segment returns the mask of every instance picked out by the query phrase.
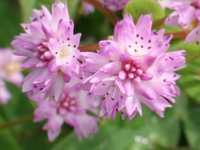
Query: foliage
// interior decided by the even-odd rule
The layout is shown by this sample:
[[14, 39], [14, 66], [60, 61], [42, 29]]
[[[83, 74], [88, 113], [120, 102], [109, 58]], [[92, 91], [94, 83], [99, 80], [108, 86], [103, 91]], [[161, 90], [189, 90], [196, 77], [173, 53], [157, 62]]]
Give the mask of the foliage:
[[[178, 40], [173, 42], [171, 49], [186, 49], [188, 58], [187, 68], [180, 72], [183, 78], [180, 80], [180, 84], [182, 92], [182, 96], [177, 99], [176, 106], [167, 111], [165, 118], [159, 118], [152, 113], [145, 109], [143, 117], [137, 118], [130, 121], [119, 118], [114, 121], [108, 121], [102, 120], [100, 127], [100, 131], [95, 135], [87, 139], [82, 140], [78, 140], [68, 127], [65, 128], [63, 134], [53, 143], [48, 142], [45, 132], [41, 130], [42, 128], [42, 124], [36, 124], [31, 121], [34, 105], [30, 104], [25, 95], [21, 93], [20, 89], [8, 83], [8, 87], [11, 92], [13, 97], [9, 104], [4, 106], [0, 106], [0, 149], [5, 150], [24, 150], [28, 149], [47, 150], [104, 150], [171, 150], [178, 150], [182, 148], [196, 150], [200, 149], [200, 126], [199, 128], [200, 120], [200, 66], [200, 59], [198, 59], [200, 55], [200, 45], [194, 44], [187, 44]], [[19, 25], [21, 21], [27, 21], [31, 13], [33, 8], [38, 8], [42, 4], [47, 5], [51, 4], [52, 0], [0, 0], [0, 18], [1, 22], [0, 35], [0, 46], [3, 47], [8, 46], [13, 37], [20, 32], [20, 27]], [[82, 43], [91, 43], [110, 35], [112, 31], [110, 23], [106, 21], [101, 13], [97, 11], [87, 16], [81, 16], [80, 9], [80, 0], [63, 0], [68, 2], [71, 14], [76, 21], [77, 31], [84, 33]], [[165, 17], [165, 13], [154, 0], [131, 0], [125, 9], [125, 13], [130, 13], [136, 20], [140, 14], [151, 13], [156, 21]]]

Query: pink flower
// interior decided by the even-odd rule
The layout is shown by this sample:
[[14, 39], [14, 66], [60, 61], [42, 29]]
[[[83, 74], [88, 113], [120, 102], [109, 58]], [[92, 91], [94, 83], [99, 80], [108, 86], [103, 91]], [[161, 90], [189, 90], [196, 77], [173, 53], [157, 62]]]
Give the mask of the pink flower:
[[93, 12], [94, 12], [94, 9], [93, 5], [90, 4], [86, 2], [82, 2], [83, 10], [85, 14], [89, 14]]
[[[129, 1], [130, 0], [99, 0], [104, 6], [113, 11], [118, 11], [122, 10]], [[85, 13], [88, 14], [94, 11], [94, 7], [91, 5], [85, 2], [83, 2], [83, 8]]]
[[114, 11], [118, 11], [124, 8], [124, 7], [128, 2], [130, 0], [101, 0], [104, 5], [108, 8]]
[[[48, 132], [49, 141], [53, 141], [59, 134], [62, 126], [65, 123], [73, 127], [77, 135], [81, 138], [85, 137], [97, 131], [97, 120], [95, 116], [87, 114], [89, 112], [96, 113], [98, 104], [99, 104], [98, 97], [93, 96], [86, 91], [89, 87], [89, 85], [82, 85], [82, 80], [91, 73], [87, 72], [83, 72], [81, 67], [84, 62], [84, 58], [78, 49], [80, 40], [80, 34], [74, 34], [74, 25], [69, 17], [67, 8], [62, 2], [57, 2], [53, 4], [51, 14], [44, 5], [41, 10], [35, 10], [31, 22], [23, 25], [25, 32], [18, 36], [12, 43], [13, 46], [16, 50], [16, 55], [25, 56], [25, 61], [22, 66], [31, 70], [31, 71], [24, 80], [23, 91], [27, 93], [30, 98], [36, 102], [37, 106], [35, 113], [35, 121], [48, 120], [43, 129]], [[97, 100], [91, 101], [89, 97], [92, 97]]]
[[16, 51], [16, 55], [25, 56], [25, 61], [21, 67], [31, 69], [30, 74], [26, 78], [23, 87], [23, 91], [28, 93], [34, 97], [47, 97], [52, 96], [56, 99], [58, 99], [63, 89], [64, 82], [68, 82], [72, 76], [78, 75], [81, 62], [80, 53], [78, 49], [80, 40], [80, 34], [74, 34], [74, 23], [70, 20], [67, 7], [61, 2], [57, 2], [53, 4], [51, 13], [48, 11], [46, 7], [43, 6], [41, 10], [35, 10], [32, 17], [32, 21], [29, 23], [23, 24], [23, 28], [25, 32], [16, 37], [12, 44]]
[[22, 57], [14, 56], [11, 49], [0, 49], [0, 103], [7, 103], [10, 97], [9, 91], [6, 88], [4, 81], [7, 81], [12, 83], [18, 86], [20, 85], [23, 79], [23, 74], [21, 72], [20, 65], [22, 61]]
[[[160, 1], [162, 7], [163, 6], [164, 8], [168, 8], [172, 10], [174, 10], [173, 11], [166, 20], [165, 23], [168, 25], [173, 25], [182, 27], [184, 29], [190, 29], [193, 25], [194, 22], [197, 22], [199, 25], [200, 18], [200, 1], [198, 0], [173, 0], [174, 1], [170, 0], [166, 1]], [[200, 29], [199, 31], [200, 26], [198, 25], [195, 29], [192, 30], [186, 38], [186, 41], [189, 42], [198, 42], [200, 41], [199, 34]]]
[[54, 101], [50, 99], [45, 101], [37, 102], [38, 106], [35, 112], [35, 121], [47, 120], [47, 122], [44, 127], [43, 129], [47, 131], [48, 133], [49, 140], [52, 141], [58, 136], [61, 130], [62, 125], [65, 124], [65, 123], [74, 128], [75, 132], [79, 138], [82, 138], [87, 137], [91, 134], [96, 132], [97, 130], [97, 121], [96, 117], [88, 114], [88, 112], [92, 112], [95, 113], [92, 108], [95, 108], [94, 101], [88, 101], [89, 97], [88, 92], [82, 90], [82, 91], [77, 90], [76, 93], [74, 90], [66, 89], [62, 96], [58, 101]]
[[103, 98], [101, 105], [103, 115], [109, 117], [115, 117], [116, 113], [119, 112], [128, 117], [131, 118], [138, 114], [142, 115], [142, 103], [162, 117], [164, 112], [167, 107], [171, 107], [179, 93], [178, 87], [176, 85], [176, 80], [179, 79], [179, 75], [174, 72], [184, 67], [185, 61], [184, 51], [167, 52], [171, 38], [171, 36], [164, 36], [164, 31], [152, 32], [152, 21], [150, 16], [141, 16], [137, 24], [134, 24], [132, 19], [130, 16], [126, 15], [122, 21], [118, 22], [115, 28], [113, 38], [109, 40], [99, 42], [100, 50], [98, 54], [88, 52], [84, 54], [86, 58], [85, 69], [88, 71], [93, 71], [93, 74], [85, 80], [85, 83], [89, 82], [91, 84], [90, 92]]

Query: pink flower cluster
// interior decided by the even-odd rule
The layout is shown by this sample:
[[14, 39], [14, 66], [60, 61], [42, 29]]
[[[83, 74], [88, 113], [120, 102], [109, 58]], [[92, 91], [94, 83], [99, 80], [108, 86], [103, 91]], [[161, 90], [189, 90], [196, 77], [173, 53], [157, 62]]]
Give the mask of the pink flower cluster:
[[188, 42], [195, 42], [199, 43], [200, 41], [200, 4], [200, 0], [171, 0], [165, 1], [160, 0], [160, 4], [165, 8], [168, 8], [174, 11], [168, 16], [165, 22], [168, 25], [179, 26], [183, 28], [184, 29], [188, 29], [192, 28], [194, 24], [197, 24], [197, 26], [187, 35], [186, 40]]
[[124, 117], [132, 118], [138, 114], [142, 115], [142, 103], [162, 117], [164, 110], [175, 102], [175, 97], [179, 95], [179, 91], [176, 85], [176, 81], [180, 76], [174, 72], [184, 67], [185, 61], [184, 50], [172, 52], [167, 52], [171, 38], [171, 36], [165, 36], [163, 30], [156, 32], [152, 32], [152, 21], [149, 15], [141, 16], [136, 24], [133, 23], [132, 17], [127, 15], [122, 21], [118, 22], [115, 28], [113, 38], [110, 40], [100, 41], [100, 49], [98, 54], [92, 53], [94, 54], [89, 53], [85, 54], [86, 60], [86, 64], [94, 71], [92, 75], [84, 81], [91, 83], [90, 92], [94, 94], [102, 97], [101, 109], [104, 116], [110, 117], [114, 118], [117, 112], [120, 112]]
[[8, 90], [7, 89], [4, 81], [10, 82], [14, 84], [19, 86], [21, 83], [23, 79], [23, 76], [21, 72], [20, 66], [22, 59], [21, 57], [13, 55], [12, 50], [10, 49], [0, 49], [0, 84], [0, 104], [4, 104], [7, 103], [11, 96]]
[[54, 140], [59, 134], [62, 124], [66, 123], [74, 128], [79, 137], [85, 137], [97, 130], [97, 120], [94, 116], [88, 114], [90, 112], [96, 113], [92, 110], [95, 106], [95, 101], [88, 101], [89, 97], [78, 96], [82, 93], [87, 96], [89, 96], [88, 91], [83, 89], [80, 80], [85, 77], [88, 73], [85, 73], [80, 69], [84, 61], [79, 50], [80, 34], [75, 34], [73, 21], [69, 17], [67, 8], [62, 2], [57, 2], [52, 6], [52, 10], [50, 13], [44, 5], [41, 10], [35, 10], [33, 14], [31, 22], [22, 25], [25, 32], [18, 36], [16, 38], [12, 43], [17, 55], [27, 57], [22, 65], [25, 68], [32, 69], [28, 76], [24, 79], [23, 90], [25, 92], [37, 103], [37, 108], [35, 112], [35, 121], [48, 120], [43, 129], [48, 131], [49, 140]]
[[114, 118], [118, 111], [124, 117], [132, 118], [138, 114], [142, 116], [142, 105], [145, 105], [162, 117], [166, 108], [171, 107], [179, 93], [176, 83], [180, 76], [175, 72], [185, 66], [185, 55], [183, 50], [170, 52], [167, 52], [170, 44], [171, 36], [164, 36], [164, 29], [157, 32], [152, 31], [152, 21], [151, 16], [147, 15], [141, 16], [136, 25], [131, 16], [125, 15], [124, 19], [120, 21], [116, 24], [113, 37], [108, 40], [104, 40], [99, 42], [100, 49], [97, 53], [93, 52], [80, 52], [79, 48], [80, 40], [80, 34], [74, 34], [74, 22], [70, 19], [66, 5], [60, 2], [53, 3], [51, 13], [44, 5], [41, 10], [34, 10], [31, 22], [23, 24], [24, 33], [16, 37], [12, 44], [17, 55], [22, 56], [26, 58], [22, 66], [30, 70], [30, 72], [24, 80], [23, 87], [23, 91], [27, 93], [31, 99], [35, 101], [37, 105], [34, 115], [34, 121], [46, 120], [44, 128], [48, 133], [49, 140], [54, 140], [59, 134], [64, 123], [74, 128], [76, 135], [81, 138], [86, 137], [97, 131], [98, 116]]

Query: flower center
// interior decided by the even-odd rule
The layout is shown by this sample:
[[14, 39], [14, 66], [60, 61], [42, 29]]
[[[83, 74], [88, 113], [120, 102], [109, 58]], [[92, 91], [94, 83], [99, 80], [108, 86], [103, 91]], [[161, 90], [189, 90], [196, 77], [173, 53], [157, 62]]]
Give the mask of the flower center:
[[72, 57], [74, 53], [74, 48], [69, 46], [65, 44], [61, 46], [55, 53], [56, 61], [56, 63], [58, 66], [62, 66], [68, 64], [71, 60]]
[[57, 55], [59, 59], [64, 60], [68, 58], [69, 55], [70, 57], [70, 50], [67, 48], [66, 47], [62, 47], [58, 52]]
[[52, 54], [47, 47], [46, 43], [44, 42], [42, 43], [38, 46], [38, 50], [39, 50], [37, 54], [38, 57], [42, 62], [47, 63], [52, 60], [53, 56]]
[[74, 98], [67, 96], [63, 97], [65, 98], [60, 102], [60, 108], [59, 109], [60, 113], [63, 113], [67, 111], [68, 112], [72, 112], [76, 111], [77, 106], [77, 102]]
[[147, 76], [147, 75], [145, 71], [138, 65], [136, 64], [132, 61], [125, 61], [127, 62], [123, 62], [122, 65], [121, 70], [118, 75], [119, 79], [122, 80], [132, 80], [136, 81], [147, 80], [151, 79], [153, 77]]
[[5, 70], [8, 75], [10, 75], [20, 72], [20, 64], [16, 62], [12, 62], [8, 63], [5, 67]]

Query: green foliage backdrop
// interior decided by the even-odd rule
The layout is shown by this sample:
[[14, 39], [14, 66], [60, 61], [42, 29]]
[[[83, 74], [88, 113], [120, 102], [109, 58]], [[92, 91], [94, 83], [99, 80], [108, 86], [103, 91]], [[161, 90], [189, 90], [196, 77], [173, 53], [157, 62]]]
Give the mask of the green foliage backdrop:
[[[187, 44], [178, 40], [174, 41], [170, 49], [185, 49], [187, 52], [187, 67], [180, 72], [182, 76], [180, 83], [182, 94], [177, 100], [177, 102], [173, 108], [167, 110], [165, 118], [161, 119], [151, 112], [144, 108], [144, 113], [143, 117], [137, 117], [131, 121], [127, 120], [123, 120], [119, 117], [115, 120], [102, 120], [99, 131], [97, 134], [87, 139], [82, 140], [78, 140], [73, 133], [71, 128], [65, 127], [60, 137], [53, 143], [48, 142], [46, 134], [42, 129], [43, 123], [39, 124], [32, 123], [32, 115], [34, 108], [34, 104], [32, 104], [28, 101], [26, 96], [16, 87], [7, 82], [7, 85], [12, 94], [12, 100], [6, 105], [0, 107], [0, 149], [3, 150], [179, 150], [183, 149], [188, 150], [192, 149], [196, 150], [200, 149], [200, 83], [200, 46], [195, 44]], [[0, 47], [9, 47], [9, 44], [13, 37], [20, 32], [20, 23], [23, 21], [27, 21], [31, 14], [33, 8], [38, 8], [41, 4], [49, 6], [52, 2], [52, 0], [0, 0], [0, 18], [1, 22], [0, 33]], [[71, 15], [76, 23], [76, 31], [83, 33], [82, 43], [95, 43], [97, 40], [105, 38], [112, 33], [112, 26], [108, 21], [101, 13], [97, 11], [87, 16], [81, 15], [81, 9], [80, 0], [63, 0], [68, 2]], [[142, 14], [149, 13], [153, 15], [155, 21], [165, 17], [165, 13], [155, 1], [156, 0], [132, 0], [126, 7], [124, 11], [130, 13], [136, 19]]]

